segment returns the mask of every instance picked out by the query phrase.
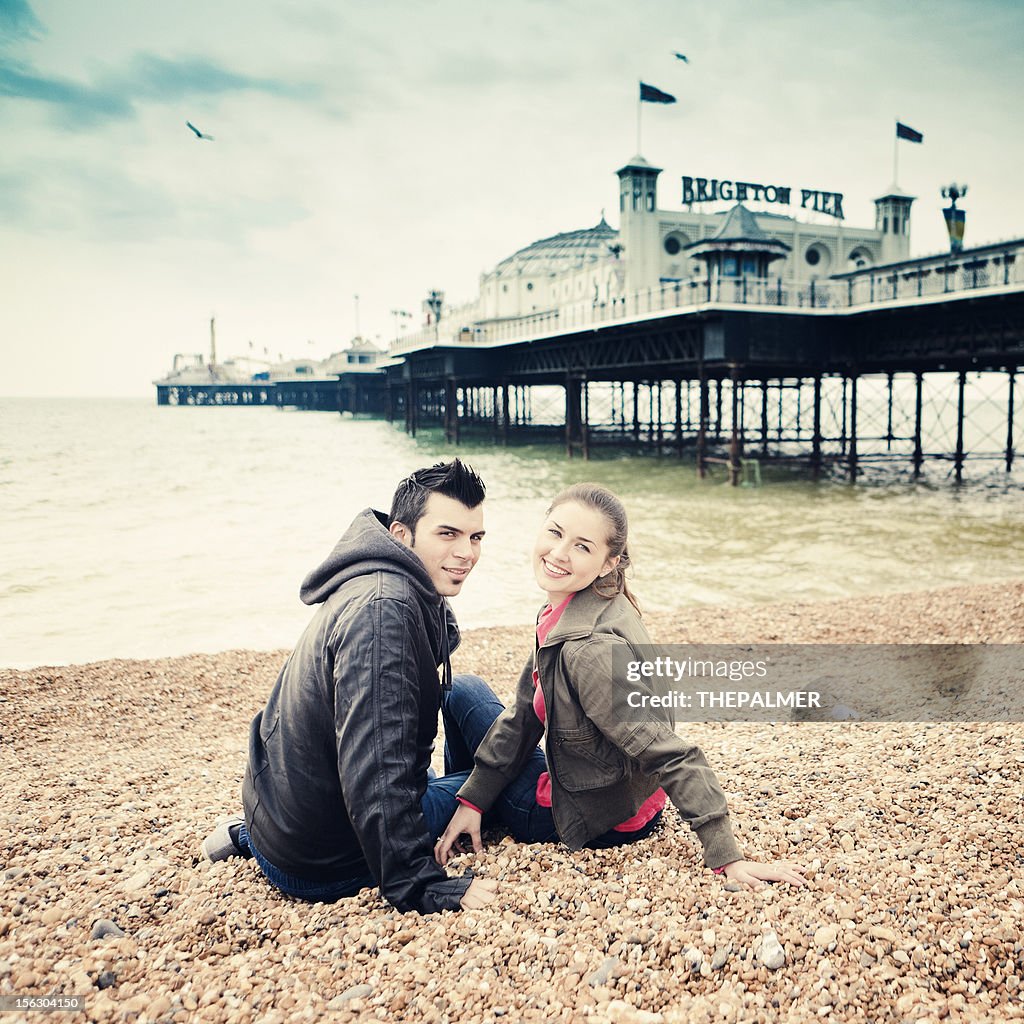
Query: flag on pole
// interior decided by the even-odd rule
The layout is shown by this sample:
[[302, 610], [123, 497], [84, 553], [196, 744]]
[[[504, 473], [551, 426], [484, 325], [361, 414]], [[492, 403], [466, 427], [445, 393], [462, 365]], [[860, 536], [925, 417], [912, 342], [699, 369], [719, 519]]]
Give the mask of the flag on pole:
[[908, 126], [898, 121], [896, 122], [896, 138], [905, 140], [916, 143], [921, 143], [923, 140], [923, 134]]
[[664, 92], [653, 86], [640, 82], [640, 101], [656, 103], [671, 104], [676, 102], [676, 98], [668, 93]]

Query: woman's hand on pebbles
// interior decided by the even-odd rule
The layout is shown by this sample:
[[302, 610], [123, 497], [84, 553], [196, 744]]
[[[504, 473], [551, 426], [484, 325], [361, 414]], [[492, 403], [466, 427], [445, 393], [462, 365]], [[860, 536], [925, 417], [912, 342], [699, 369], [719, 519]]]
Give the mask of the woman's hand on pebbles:
[[476, 877], [472, 882], [461, 899], [461, 908], [465, 910], [479, 909], [491, 903], [496, 899], [497, 883], [491, 879]]
[[435, 859], [441, 866], [445, 865], [452, 855], [453, 847], [456, 853], [464, 852], [459, 839], [464, 833], [469, 835], [474, 853], [481, 853], [483, 849], [480, 832], [482, 815], [477, 811], [461, 803], [451, 819], [445, 831], [436, 843], [434, 850]]
[[754, 890], [763, 888], [765, 882], [785, 882], [798, 887], [807, 884], [799, 868], [792, 863], [779, 861], [765, 864], [742, 860], [725, 865], [724, 874], [729, 880], [745, 885]]

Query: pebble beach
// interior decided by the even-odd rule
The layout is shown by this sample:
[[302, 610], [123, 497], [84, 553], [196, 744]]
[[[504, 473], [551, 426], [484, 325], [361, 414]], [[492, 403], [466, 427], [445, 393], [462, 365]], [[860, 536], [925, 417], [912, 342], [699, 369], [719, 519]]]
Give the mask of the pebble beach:
[[[1024, 1019], [1024, 865], [1022, 793], [1024, 726], [1018, 723], [710, 723], [685, 726], [720, 776], [741, 846], [752, 860], [788, 859], [806, 870], [806, 888], [740, 889], [702, 867], [698, 844], [670, 806], [660, 831], [633, 846], [574, 854], [558, 846], [524, 846], [492, 832], [484, 854], [460, 856], [453, 865], [498, 880], [499, 899], [483, 910], [423, 917], [395, 912], [373, 889], [333, 905], [299, 903], [272, 891], [252, 861], [198, 862], [197, 846], [219, 817], [239, 808], [248, 721], [262, 706], [287, 652], [233, 652], [0, 672], [0, 766], [4, 780], [0, 827], [0, 996], [77, 996], [83, 1009], [58, 1016], [67, 1021], [291, 1022], [296, 1021], [577, 1022], [964, 1021]], [[1024, 581], [804, 604], [699, 607], [646, 616], [653, 639], [662, 643], [1024, 643]], [[469, 631], [453, 659], [454, 670], [482, 674], [507, 701], [532, 638], [530, 626]], [[0, 1019], [38, 1020], [37, 1014], [12, 1010]]]

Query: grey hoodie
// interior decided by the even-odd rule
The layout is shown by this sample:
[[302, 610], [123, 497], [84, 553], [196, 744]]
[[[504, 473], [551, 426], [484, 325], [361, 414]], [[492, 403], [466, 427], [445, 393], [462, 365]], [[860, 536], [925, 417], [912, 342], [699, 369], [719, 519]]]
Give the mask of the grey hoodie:
[[304, 603], [320, 606], [282, 669], [265, 709], [253, 720], [242, 796], [250, 839], [263, 857], [282, 871], [308, 881], [338, 881], [370, 873], [384, 896], [400, 910], [432, 911], [457, 908], [472, 877], [452, 879], [433, 861], [433, 842], [420, 809], [440, 705], [439, 664], [449, 679], [448, 655], [460, 641], [454, 618], [419, 558], [386, 530], [387, 517], [368, 508], [356, 518], [324, 563], [308, 575], [299, 592]]

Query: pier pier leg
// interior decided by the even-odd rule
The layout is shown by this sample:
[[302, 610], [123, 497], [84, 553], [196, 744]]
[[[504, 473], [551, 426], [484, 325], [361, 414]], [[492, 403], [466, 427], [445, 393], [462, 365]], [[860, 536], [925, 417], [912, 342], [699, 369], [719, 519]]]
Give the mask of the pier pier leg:
[[954, 458], [955, 478], [957, 483], [962, 482], [962, 470], [964, 459], [963, 428], [964, 424], [964, 410], [966, 371], [961, 370], [958, 375], [958, 397], [956, 450]]
[[584, 375], [581, 385], [582, 395], [581, 444], [583, 460], [588, 461], [590, 456], [589, 441], [589, 383]]
[[848, 379], [845, 374], [842, 379], [842, 389], [841, 393], [842, 409], [842, 414], [840, 440], [840, 454], [846, 455], [847, 451], [848, 403]]
[[887, 451], [891, 451], [893, 436], [893, 388], [894, 374], [890, 371], [887, 375], [887, 432], [886, 437], [887, 447]]
[[812, 477], [816, 480], [820, 478], [822, 457], [821, 410], [822, 388], [822, 376], [820, 372], [814, 375], [813, 384], [814, 388], [813, 397], [813, 424], [811, 464], [812, 468]]
[[742, 473], [742, 467], [741, 462], [743, 446], [739, 415], [740, 410], [739, 375], [738, 367], [734, 366], [731, 371], [731, 429], [729, 463], [730, 486], [739, 486]]
[[1007, 417], [1007, 436], [1005, 458], [1006, 471], [1011, 472], [1014, 458], [1014, 396], [1016, 367], [1012, 366], [1008, 368], [1008, 394]]
[[640, 427], [639, 420], [639, 392], [638, 394], [639, 385], [637, 381], [633, 381], [633, 438], [634, 442], [639, 442], [639, 431]]
[[447, 443], [458, 443], [458, 391], [456, 379], [450, 376], [445, 382], [444, 413], [444, 423], [445, 439]]
[[501, 384], [502, 399], [501, 412], [501, 442], [503, 446], [507, 446], [509, 433], [509, 386], [507, 380]]
[[683, 445], [682, 418], [682, 382], [680, 377], [675, 380], [675, 439], [677, 456], [681, 456]]
[[710, 405], [709, 384], [702, 367], [700, 373], [700, 418], [697, 437], [696, 456], [696, 465], [698, 477], [702, 479], [707, 475], [706, 456], [706, 438], [710, 415]]
[[848, 463], [848, 471], [850, 482], [855, 482], [858, 471], [857, 430], [857, 388], [858, 378], [854, 373], [850, 378], [850, 429]]
[[715, 382], [716, 398], [715, 441], [721, 442], [723, 420], [722, 416], [723, 404], [722, 386], [723, 382], [721, 378], [716, 378]]
[[768, 453], [768, 384], [766, 376], [761, 382], [760, 386], [761, 394], [761, 451], [762, 457], [767, 457]]
[[920, 476], [923, 460], [922, 437], [922, 407], [923, 373], [919, 371], [915, 373], [915, 416], [913, 446], [913, 472], [915, 477]]
[[565, 433], [567, 457], [571, 459], [574, 454], [574, 449], [579, 440], [581, 430], [582, 412], [582, 388], [580, 379], [573, 377], [571, 373], [567, 373], [565, 383]]

